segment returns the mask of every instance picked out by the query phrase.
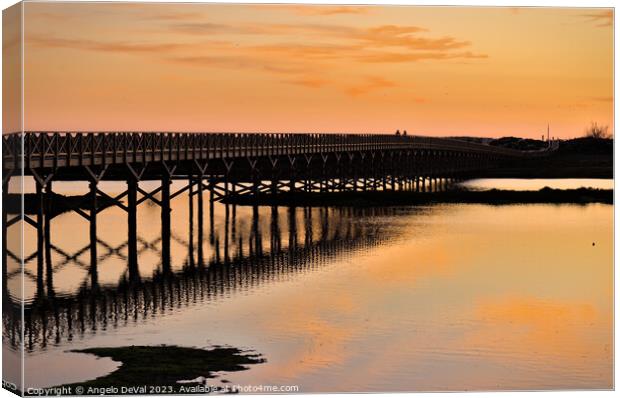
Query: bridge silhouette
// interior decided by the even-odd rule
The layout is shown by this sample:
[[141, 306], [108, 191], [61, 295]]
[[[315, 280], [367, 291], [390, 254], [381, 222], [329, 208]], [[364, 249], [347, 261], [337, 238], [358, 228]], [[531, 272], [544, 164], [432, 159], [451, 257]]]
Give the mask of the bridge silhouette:
[[[138, 293], [162, 278], [183, 283], [188, 275], [204, 275], [199, 272], [180, 275], [171, 272], [170, 242], [176, 238], [171, 233], [170, 200], [182, 194], [189, 196], [189, 223], [198, 222], [197, 242], [204, 242], [205, 195], [209, 203], [209, 217], [212, 230], [214, 202], [246, 195], [257, 199], [266, 194], [289, 194], [297, 192], [394, 191], [426, 192], [444, 189], [455, 180], [475, 177], [490, 169], [508, 166], [546, 156], [547, 152], [524, 152], [453, 139], [379, 134], [270, 134], [204, 133], [63, 133], [29, 132], [3, 135], [3, 272], [9, 277], [7, 262], [10, 257], [17, 265], [36, 260], [36, 275], [23, 274], [37, 282], [37, 305], [28, 307], [26, 320], [29, 339], [35, 341], [48, 339], [45, 325], [60, 318], [49, 319], [39, 312], [50, 302], [42, 299], [53, 293], [53, 266], [50, 259], [53, 252], [74, 263], [81, 253], [89, 252], [89, 261], [80, 265], [89, 271], [91, 288], [82, 292], [80, 297], [108, 297], [110, 290], [98, 289], [97, 274], [98, 250], [102, 246], [108, 253], [120, 254], [120, 248], [108, 245], [96, 237], [99, 214], [112, 205], [127, 213], [127, 239], [122, 249], [127, 251], [127, 283], [115, 287], [113, 291], [124, 291], [119, 286], [131, 286], [127, 292]], [[89, 222], [89, 244], [78, 253], [67, 253], [51, 244], [50, 227], [52, 220], [60, 214], [52, 205], [53, 181], [88, 181], [89, 188], [86, 194], [66, 207]], [[144, 202], [154, 203], [161, 208], [161, 233], [157, 255], [161, 257], [161, 278], [154, 278], [145, 286], [138, 271], [138, 254], [154, 245], [139, 238], [137, 224], [137, 207]], [[33, 177], [35, 184], [35, 214], [9, 214], [7, 208], [11, 180], [22, 175]], [[8, 228], [17, 223], [24, 223], [36, 228], [37, 250], [25, 258], [20, 258], [20, 251], [7, 242]], [[272, 264], [274, 255], [282, 261], [301, 265], [299, 258], [312, 258], [312, 246], [306, 246], [300, 251], [263, 256], [259, 235], [247, 240], [251, 262]], [[192, 254], [188, 259], [187, 269], [208, 269], [207, 277], [218, 270], [216, 264], [227, 263], [230, 255], [226, 241], [223, 259], [218, 256], [205, 261], [201, 244], [197, 245], [197, 262]], [[105, 180], [124, 181], [127, 189], [116, 195], [105, 193], [98, 184]], [[63, 308], [73, 312], [76, 298], [64, 299], [57, 297], [50, 308]], [[160, 181], [159, 187], [149, 191], [140, 186], [141, 181]], [[171, 192], [172, 179], [185, 181], [181, 189]], [[20, 339], [10, 327], [5, 329], [8, 340]], [[194, 238], [187, 243], [189, 252], [194, 253]], [[73, 322], [74, 316], [65, 315], [64, 322]], [[248, 261], [242, 254], [233, 261]], [[6, 316], [17, 317], [11, 309]], [[171, 293], [156, 293], [160, 298]], [[100, 316], [91, 311], [91, 318]], [[48, 275], [44, 284], [42, 275]], [[66, 325], [60, 329], [72, 329]]]
[[[129, 242], [136, 242], [136, 207], [147, 200], [160, 206], [164, 241], [169, 235], [170, 200], [187, 190], [198, 198], [201, 212], [204, 190], [209, 192], [210, 202], [242, 195], [251, 195], [258, 198], [265, 193], [368, 191], [421, 191], [441, 189], [455, 179], [473, 177], [486, 170], [543, 156], [546, 152], [524, 152], [453, 139], [377, 134], [270, 134], [214, 133], [63, 133], [28, 132], [23, 134], [3, 135], [3, 192], [8, 195], [8, 183], [13, 175], [31, 175], [35, 181], [38, 212], [36, 218], [19, 215], [8, 221], [5, 213], [3, 220], [4, 230], [14, 223], [22, 220], [38, 229], [38, 247], [42, 253], [47, 221], [56, 216], [45, 198], [53, 193], [52, 184], [54, 180], [81, 180], [90, 182], [87, 210], [79, 205], [71, 208], [91, 223], [91, 236], [96, 231], [97, 215], [103, 208], [97, 201], [103, 198], [128, 212]], [[103, 180], [127, 181], [127, 191], [113, 197], [99, 189], [98, 184]], [[145, 180], [161, 180], [160, 187], [148, 193], [138, 183]], [[178, 192], [170, 193], [171, 179], [187, 180], [187, 185]], [[129, 261], [136, 261], [135, 248], [130, 248]], [[161, 255], [169, 258], [169, 251], [165, 249]]]
[[[44, 133], [28, 132], [23, 135], [15, 134], [3, 135], [3, 169], [7, 172], [4, 178], [22, 169], [26, 175], [32, 175], [42, 186], [48, 179], [67, 180], [128, 180], [182, 178], [202, 178], [227, 183], [232, 190], [240, 182], [254, 183], [253, 188], [242, 186], [242, 192], [259, 193], [264, 190], [315, 191], [386, 189], [416, 189], [417, 178], [449, 178], [455, 176], [466, 176], [485, 169], [496, 167], [509, 160], [523, 160], [544, 156], [545, 152], [526, 152], [453, 139], [431, 137], [377, 134], [266, 134], [232, 133]], [[219, 189], [215, 199], [223, 195]]]

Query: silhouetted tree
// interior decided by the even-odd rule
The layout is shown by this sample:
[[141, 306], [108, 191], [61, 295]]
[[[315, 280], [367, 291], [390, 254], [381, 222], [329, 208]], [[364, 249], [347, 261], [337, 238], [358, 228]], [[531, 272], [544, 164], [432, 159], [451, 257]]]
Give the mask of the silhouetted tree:
[[600, 139], [606, 139], [610, 138], [610, 135], [608, 131], [609, 130], [608, 126], [605, 126], [599, 125], [595, 122], [591, 122], [593, 123], [586, 129], [586, 133], [585, 136], [589, 138]]

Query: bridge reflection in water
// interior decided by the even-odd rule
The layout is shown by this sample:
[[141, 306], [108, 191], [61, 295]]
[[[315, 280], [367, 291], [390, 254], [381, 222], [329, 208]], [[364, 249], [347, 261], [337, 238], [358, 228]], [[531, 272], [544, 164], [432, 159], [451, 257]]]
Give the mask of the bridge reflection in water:
[[[287, 279], [295, 274], [314, 271], [337, 257], [345, 257], [355, 251], [370, 248], [394, 237], [398, 229], [389, 217], [405, 211], [394, 208], [292, 208], [262, 207], [240, 208], [234, 205], [206, 203], [203, 210], [203, 200], [196, 201], [188, 200], [187, 234], [182, 234], [177, 231], [150, 239], [137, 235], [135, 243], [127, 240], [119, 245], [108, 243], [95, 233], [96, 240], [76, 250], [64, 248], [50, 241], [50, 232], [44, 234], [44, 253], [42, 263], [36, 251], [25, 258], [24, 277], [34, 285], [34, 292], [26, 301], [24, 312], [24, 346], [27, 351], [36, 351], [50, 345], [59, 345], [94, 334], [144, 321], [186, 307], [218, 299], [234, 292], [251, 290], [262, 284]], [[21, 311], [18, 298], [12, 295], [5, 281], [20, 277], [21, 269], [5, 270], [3, 289], [5, 307], [3, 313], [4, 339], [15, 348], [20, 344]], [[87, 277], [71, 291], [57, 292], [58, 274], [68, 267], [79, 267]], [[101, 264], [112, 258], [126, 265], [116, 282], [100, 282]], [[185, 253], [182, 264], [170, 264], [165, 261], [171, 257], [162, 255], [162, 248], [170, 248], [171, 241]], [[89, 262], [83, 260], [91, 251], [93, 244], [105, 249]], [[126, 254], [131, 246], [136, 247], [140, 265]], [[148, 254], [159, 263], [143, 267], [142, 260]], [[216, 222], [216, 210], [223, 212], [222, 222]], [[170, 225], [160, 230], [170, 231]], [[8, 256], [18, 257], [9, 251]]]
[[[261, 134], [217, 133], [77, 133], [27, 132], [3, 135], [3, 202], [7, 204], [12, 182], [23, 175], [33, 179], [34, 187], [27, 214], [7, 214], [7, 206], [3, 206], [3, 271], [9, 284], [4, 287], [9, 308], [16, 300], [9, 300], [8, 286], [17, 285], [23, 269], [26, 284], [33, 283], [35, 292], [26, 301], [24, 342], [29, 349], [74, 336], [78, 332], [116, 325], [121, 320], [179, 305], [181, 294], [203, 295], [271, 279], [275, 275], [318, 266], [316, 257], [376, 243], [385, 236], [355, 230], [355, 218], [310, 211], [307, 219], [325, 217], [324, 230], [333, 232], [314, 237], [314, 233], [304, 235], [295, 218], [288, 223], [290, 243], [282, 245], [278, 212], [273, 213], [269, 233], [260, 231], [259, 210], [253, 212], [251, 227], [247, 236], [236, 232], [235, 208], [226, 208], [225, 232], [215, 234], [213, 211], [216, 202], [243, 196], [256, 199], [265, 194], [277, 194], [350, 192], [433, 191], [445, 189], [452, 180], [480, 176], [488, 170], [536, 161], [549, 155], [549, 151], [524, 152], [453, 139], [385, 134]], [[85, 195], [61, 207], [87, 220], [89, 244], [76, 252], [57, 246], [52, 227], [60, 213], [53, 189], [64, 182], [89, 184]], [[189, 199], [189, 217], [192, 234], [186, 242], [171, 232], [171, 200], [188, 195]], [[56, 274], [69, 264], [86, 270], [89, 280], [76, 292], [57, 294]], [[157, 205], [161, 221], [160, 240], [149, 241], [137, 227], [144, 219], [137, 217], [139, 204]], [[120, 281], [112, 286], [100, 283], [99, 265], [107, 256], [120, 257], [127, 267]], [[119, 246], [110, 244], [98, 236], [99, 227], [125, 226], [127, 230], [127, 242]], [[139, 261], [139, 250], [153, 252], [160, 262], [154, 275], [146, 277]], [[184, 246], [190, 254], [181, 272], [173, 267], [171, 253], [173, 241]], [[23, 258], [18, 235], [29, 234], [24, 243], [36, 242], [34, 253]], [[125, 220], [101, 220], [108, 207], [122, 210]], [[110, 180], [122, 184], [123, 189], [113, 194], [102, 186]], [[12, 342], [19, 340], [17, 330], [9, 326], [5, 331]], [[6, 309], [4, 318], [19, 319], [19, 309]], [[204, 197], [208, 197], [209, 225], [205, 226]], [[203, 243], [207, 240], [214, 251], [207, 257]], [[171, 192], [174, 182], [182, 182], [183, 187]], [[70, 225], [63, 234], [76, 234]], [[12, 296], [22, 298], [26, 292], [18, 291]], [[155, 183], [156, 187], [146, 188], [144, 183]], [[263, 242], [263, 235], [269, 236], [269, 242]]]

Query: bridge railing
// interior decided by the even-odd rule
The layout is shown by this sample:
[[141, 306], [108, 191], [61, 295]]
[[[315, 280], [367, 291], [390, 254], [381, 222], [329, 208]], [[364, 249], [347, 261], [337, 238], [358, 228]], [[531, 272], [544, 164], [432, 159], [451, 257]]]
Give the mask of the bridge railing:
[[[30, 167], [43, 167], [50, 163], [67, 165], [89, 163], [110, 163], [157, 160], [182, 160], [258, 156], [272, 156], [320, 153], [401, 149], [440, 150], [489, 154], [506, 157], [524, 157], [541, 156], [541, 152], [533, 153], [451, 139], [419, 136], [401, 136], [382, 134], [353, 134], [233, 133], [145, 133], [106, 132], [78, 133], [58, 132], [54, 133], [42, 132], [28, 132], [23, 135], [24, 158]], [[3, 166], [17, 161], [16, 155], [22, 138], [20, 134], [3, 135]]]

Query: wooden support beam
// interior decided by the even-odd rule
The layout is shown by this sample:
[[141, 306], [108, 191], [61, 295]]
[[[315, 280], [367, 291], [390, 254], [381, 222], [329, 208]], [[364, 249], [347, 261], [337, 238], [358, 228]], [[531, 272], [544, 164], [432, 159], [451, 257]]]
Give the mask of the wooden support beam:
[[[101, 196], [104, 197], [112, 202], [118, 207], [126, 211], [128, 210], [127, 206], [126, 206], [119, 200], [123, 197], [127, 195], [127, 191], [126, 191], [121, 194], [116, 196], [117, 197], [112, 197], [106, 193], [98, 189], [96, 189], [96, 193]], [[97, 212], [98, 213], [103, 210], [105, 209], [103, 208], [99, 208], [98, 207]]]
[[204, 217], [204, 192], [203, 190], [204, 186], [203, 181], [204, 175], [198, 176], [199, 182], [197, 185], [198, 211], [198, 237], [197, 241], [198, 257], [198, 265], [202, 267], [204, 266], [204, 237], [203, 233]]
[[40, 180], [37, 178], [35, 182], [36, 186], [37, 218], [36, 220], [37, 242], [37, 294], [42, 295], [44, 294], [43, 288], [44, 256], [44, 213], [45, 205], [43, 193], [44, 188]]
[[162, 190], [161, 186], [151, 192], [148, 192], [142, 189], [138, 186], [136, 190], [144, 196], [141, 199], [137, 201], [137, 205], [139, 205], [145, 201], [150, 200], [160, 206], [162, 206], [162, 202], [156, 198], [155, 197], [154, 195]]
[[189, 229], [188, 258], [188, 262], [191, 269], [195, 266], [194, 259], [194, 201], [193, 188], [194, 184], [192, 176], [188, 176], [189, 180], [188, 189], [189, 191], [188, 196], [189, 204], [188, 202], [189, 218]]
[[89, 230], [90, 244], [90, 266], [91, 288], [95, 290], [98, 286], [97, 254], [97, 217], [98, 209], [97, 192], [98, 194], [97, 183], [98, 180], [93, 178], [89, 184], [90, 192], [89, 198], [90, 198]]
[[[6, 222], [6, 226], [7, 228], [14, 224], [22, 219], [22, 217], [21, 215], [17, 215], [7, 221]], [[6, 211], [7, 206], [3, 206], [3, 211]], [[31, 223], [30, 223], [31, 225], [36, 226], [36, 222], [34, 225]], [[5, 194], [5, 192], [2, 193]], [[8, 196], [8, 193], [7, 194]]]
[[188, 185], [187, 185], [175, 192], [170, 195], [170, 199], [173, 199], [186, 191], [192, 186], [196, 184], [197, 182], [194, 180], [190, 178], [189, 177], [189, 181]]
[[[9, 225], [7, 205], [8, 201], [8, 188], [9, 179], [3, 179], [2, 190], [2, 282], [3, 292], [8, 292], [8, 274], [8, 237], [8, 229]], [[8, 145], [5, 142], [4, 145]]]
[[171, 272], [170, 243], [171, 224], [170, 191], [170, 186], [171, 182], [169, 173], [163, 173], [161, 181], [161, 186], [159, 189], [162, 193], [162, 198], [160, 203], [161, 213], [161, 228], [162, 250], [162, 270], [165, 274]]
[[128, 194], [127, 193], [128, 201], [128, 262], [128, 267], [129, 279], [131, 283], [135, 283], [139, 282], [140, 278], [138, 267], [137, 236], [137, 203], [138, 181], [134, 176], [130, 176], [127, 180]]

